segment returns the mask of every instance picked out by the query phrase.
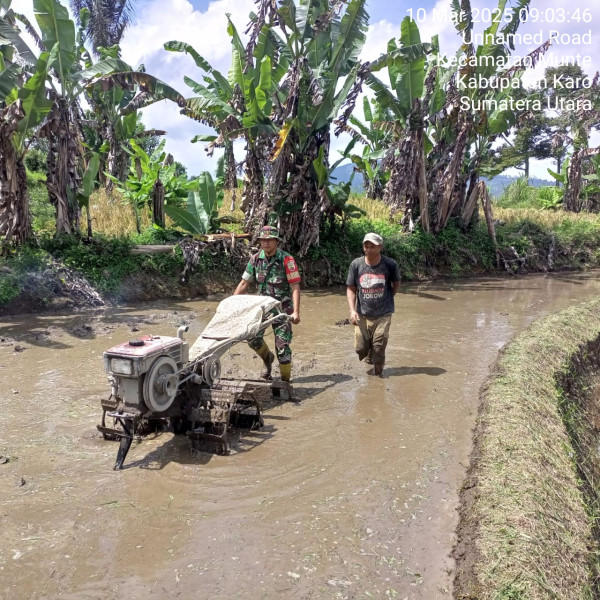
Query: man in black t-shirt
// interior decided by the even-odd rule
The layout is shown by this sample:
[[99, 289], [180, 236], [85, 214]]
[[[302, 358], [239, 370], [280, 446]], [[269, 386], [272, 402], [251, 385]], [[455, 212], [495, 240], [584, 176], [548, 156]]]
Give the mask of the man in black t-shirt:
[[394, 311], [394, 297], [398, 289], [401, 277], [397, 263], [392, 259], [381, 254], [383, 243], [382, 237], [374, 233], [367, 233], [363, 241], [363, 249], [365, 256], [354, 260], [350, 265], [347, 280], [347, 297], [351, 323], [355, 325], [355, 333], [354, 346], [360, 360], [373, 364], [373, 375], [382, 376], [385, 360], [385, 351], [388, 341], [391, 316]]

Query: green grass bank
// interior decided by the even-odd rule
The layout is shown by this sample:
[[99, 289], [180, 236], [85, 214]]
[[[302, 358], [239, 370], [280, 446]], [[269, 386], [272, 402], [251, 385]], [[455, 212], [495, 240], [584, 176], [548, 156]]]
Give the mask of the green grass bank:
[[547, 599], [580, 600], [598, 598], [598, 502], [600, 467], [598, 444], [600, 433], [600, 302], [600, 297], [539, 320], [507, 346], [501, 353], [488, 380], [482, 389], [480, 409], [469, 470], [461, 492], [460, 518], [454, 555], [457, 562], [454, 597], [458, 599], [481, 600]]
[[[142, 244], [174, 244], [184, 235], [180, 230], [153, 228], [147, 211], [142, 211], [143, 233], [137, 234], [133, 209], [118, 193], [109, 194], [103, 189], [96, 191], [89, 202], [94, 235], [89, 241], [82, 234], [55, 238], [55, 208], [49, 203], [43, 173], [27, 172], [34, 234], [30, 244], [5, 257], [0, 257], [0, 315], [112, 303], [127, 303], [160, 299], [182, 299], [212, 294], [225, 294], [233, 290], [245, 265], [249, 251], [230, 252], [225, 246], [211, 248], [203, 254], [193, 274], [184, 284], [181, 279], [185, 264], [181, 249], [176, 246], [170, 254], [143, 255], [132, 253], [132, 246]], [[534, 189], [520, 180], [511, 185], [493, 204], [499, 254], [498, 258], [481, 215], [478, 223], [465, 232], [452, 223], [437, 235], [416, 231], [410, 234], [402, 231], [399, 214], [390, 219], [389, 207], [382, 202], [357, 195], [351, 196], [351, 203], [363, 210], [364, 216], [321, 226], [320, 245], [299, 260], [305, 287], [344, 285], [349, 262], [362, 253], [362, 240], [366, 232], [375, 231], [384, 236], [386, 253], [399, 263], [403, 279], [409, 281], [560, 270], [576, 270], [600, 267], [600, 215], [587, 213], [574, 214], [559, 210], [542, 210], [548, 203], [542, 193], [557, 194], [556, 188]], [[230, 196], [226, 196], [220, 208], [220, 216], [233, 216], [241, 223], [244, 216], [239, 208], [229, 213]]]
[[[480, 223], [465, 233], [452, 224], [437, 236], [417, 231], [411, 234], [402, 232], [400, 226], [386, 219], [361, 218], [347, 223], [344, 230], [323, 230], [320, 245], [299, 261], [305, 287], [344, 285], [349, 262], [362, 253], [362, 239], [367, 231], [376, 231], [385, 238], [385, 252], [399, 263], [404, 281], [413, 281], [495, 274], [512, 274], [600, 267], [600, 219], [593, 215], [552, 214], [546, 222], [532, 214], [505, 210], [503, 224], [497, 227], [498, 242], [502, 258], [499, 263], [484, 224]], [[179, 299], [214, 293], [225, 293], [237, 283], [245, 264], [244, 252], [228, 253], [221, 247], [212, 248], [203, 254], [193, 274], [185, 284], [181, 280], [184, 264], [182, 252], [177, 246], [168, 254], [146, 255], [133, 254], [131, 250], [135, 244], [175, 243], [177, 233], [149, 228], [141, 234], [113, 237], [98, 234], [90, 241], [79, 235], [56, 238], [49, 232], [38, 233], [29, 245], [6, 257], [0, 258], [0, 314], [27, 312], [61, 307], [60, 298], [71, 298], [74, 305], [86, 305], [86, 294], [74, 293], [84, 288], [81, 282], [72, 285], [73, 276], [82, 278], [107, 302], [117, 303], [143, 301], [164, 298]]]

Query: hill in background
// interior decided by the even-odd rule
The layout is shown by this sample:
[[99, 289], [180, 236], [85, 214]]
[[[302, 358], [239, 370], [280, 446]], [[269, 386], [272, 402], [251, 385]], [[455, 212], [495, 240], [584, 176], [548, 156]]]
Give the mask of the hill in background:
[[[489, 189], [492, 197], [497, 198], [502, 195], [504, 189], [519, 178], [503, 175], [499, 175], [491, 179], [483, 178]], [[349, 181], [353, 171], [353, 165], [349, 163], [337, 167], [333, 172], [332, 176], [337, 184]], [[355, 173], [352, 185], [352, 191], [358, 193], [364, 193], [364, 188], [363, 177], [360, 173]], [[546, 180], [537, 178], [530, 178], [529, 185], [535, 187], [553, 186], [555, 182], [550, 180]]]

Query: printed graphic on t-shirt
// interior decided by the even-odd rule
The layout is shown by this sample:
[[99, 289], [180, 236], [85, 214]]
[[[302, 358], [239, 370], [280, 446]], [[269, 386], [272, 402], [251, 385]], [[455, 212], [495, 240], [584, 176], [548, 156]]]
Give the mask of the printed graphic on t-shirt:
[[375, 299], [384, 298], [386, 279], [384, 274], [378, 274], [366, 273], [360, 276], [359, 282], [362, 289], [362, 297], [365, 299]]

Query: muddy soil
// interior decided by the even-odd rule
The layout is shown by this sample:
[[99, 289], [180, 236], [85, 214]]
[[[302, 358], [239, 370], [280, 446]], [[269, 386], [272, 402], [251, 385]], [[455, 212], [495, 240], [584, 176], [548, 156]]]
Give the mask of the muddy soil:
[[[123, 472], [112, 471], [118, 446], [97, 434], [101, 399], [109, 394], [102, 363], [102, 351], [142, 333], [174, 335], [179, 324], [189, 324], [188, 338], [193, 341], [214, 314], [217, 302], [161, 303], [77, 314], [6, 317], [0, 323], [0, 466], [0, 597], [15, 599], [209, 598], [214, 599], [451, 598], [454, 565], [450, 557], [457, 520], [458, 493], [468, 462], [480, 388], [499, 349], [536, 318], [600, 293], [597, 273], [440, 283], [403, 287], [397, 301], [383, 380], [371, 377], [353, 353], [343, 290], [304, 293], [301, 323], [295, 327], [293, 384], [301, 402], [280, 404], [266, 411], [264, 429], [238, 435], [231, 455], [191, 454], [185, 437], [163, 432], [132, 446]], [[224, 359], [225, 377], [254, 376], [260, 364], [245, 344], [238, 344]]]

